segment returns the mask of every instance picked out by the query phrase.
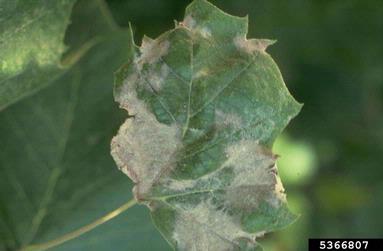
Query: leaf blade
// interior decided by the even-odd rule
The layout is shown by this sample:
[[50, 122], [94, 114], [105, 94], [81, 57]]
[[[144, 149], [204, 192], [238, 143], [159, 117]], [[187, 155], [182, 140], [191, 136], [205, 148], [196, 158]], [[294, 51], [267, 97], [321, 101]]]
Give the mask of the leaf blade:
[[251, 250], [257, 248], [256, 239], [266, 232], [280, 228], [291, 223], [296, 217], [287, 210], [283, 187], [277, 175], [274, 156], [269, 149], [275, 138], [299, 111], [301, 107], [289, 94], [277, 66], [264, 49], [273, 42], [269, 40], [246, 39], [247, 19], [230, 16], [204, 0], [196, 0], [187, 8], [184, 21], [171, 30], [153, 40], [145, 38], [137, 54], [118, 74], [115, 93], [116, 101], [134, 117], [128, 118], [112, 141], [112, 154], [119, 168], [137, 184], [133, 190], [136, 198], [151, 207], [153, 220], [168, 242], [180, 250]]
[[[129, 194], [115, 192], [131, 190], [132, 186], [128, 179], [119, 175], [115, 168], [109, 168], [114, 165], [109, 153], [109, 142], [122, 117], [112, 98], [113, 73], [118, 66], [124, 63], [130, 52], [126, 45], [131, 39], [129, 32], [122, 30], [111, 30], [100, 10], [99, 1], [86, 1], [76, 4], [75, 15], [67, 34], [74, 37], [69, 38], [70, 43], [80, 46], [91, 37], [103, 35], [108, 37], [96, 45], [76, 64], [54, 83], [40, 92], [19, 102], [0, 113], [0, 135], [2, 146], [0, 150], [0, 250], [18, 250], [25, 245], [43, 243], [59, 237], [90, 223], [108, 212], [113, 210], [131, 198]], [[122, 219], [113, 220], [79, 238], [52, 249], [57, 250], [106, 250], [113, 242], [113, 250], [167, 250], [163, 240], [152, 235], [153, 227], [143, 216], [144, 210], [140, 207], [121, 215]], [[32, 222], [35, 215], [42, 215], [37, 226], [31, 231]], [[47, 190], [51, 173], [54, 186]], [[45, 204], [41, 202], [47, 193], [49, 198]], [[147, 242], [150, 235], [153, 243]]]
[[0, 49], [2, 62], [0, 66], [0, 109], [4, 108], [10, 104], [29, 94], [55, 80], [63, 71], [59, 66], [62, 53], [64, 52], [65, 47], [63, 42], [66, 28], [69, 23], [70, 13], [76, 0], [50, 1], [39, 0], [41, 1], [8, 1], [3, 3], [0, 15], [2, 18], [0, 21]]

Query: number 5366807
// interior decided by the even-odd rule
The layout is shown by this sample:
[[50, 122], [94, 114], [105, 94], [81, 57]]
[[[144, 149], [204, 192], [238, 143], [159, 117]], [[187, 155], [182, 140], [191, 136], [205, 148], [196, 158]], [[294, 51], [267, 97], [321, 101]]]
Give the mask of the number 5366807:
[[343, 241], [334, 241], [328, 240], [326, 241], [320, 241], [319, 246], [320, 249], [323, 250], [348, 250], [366, 250], [368, 246], [368, 241], [355, 241], [351, 240]]

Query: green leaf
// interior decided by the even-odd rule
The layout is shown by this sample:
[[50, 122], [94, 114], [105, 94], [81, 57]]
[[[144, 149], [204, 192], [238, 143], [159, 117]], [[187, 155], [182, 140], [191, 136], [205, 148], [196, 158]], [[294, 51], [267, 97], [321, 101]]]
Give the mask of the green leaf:
[[63, 41], [66, 28], [69, 23], [70, 14], [75, 0], [62, 0], [58, 1], [42, 0], [34, 1], [24, 0], [22, 1], [1, 1], [0, 16], [0, 56], [1, 60], [0, 65], [0, 110], [8, 105], [46, 85], [56, 79], [63, 71], [59, 66], [61, 56], [65, 49]]
[[299, 111], [301, 107], [290, 95], [275, 63], [264, 50], [275, 41], [263, 39], [246, 39], [248, 17], [241, 18], [228, 15], [204, 0], [196, 0], [187, 7], [184, 20], [154, 40], [144, 36], [141, 47], [131, 46], [135, 53], [116, 76], [115, 98], [130, 115], [112, 141], [112, 154], [119, 168], [131, 178], [136, 184], [133, 190], [136, 199], [150, 208], [154, 223], [168, 242], [178, 250], [258, 250], [257, 239], [265, 233], [284, 227], [297, 217], [289, 212], [275, 163], [276, 157], [271, 152], [272, 143], [288, 123]]
[[[132, 197], [128, 191], [132, 188], [131, 182], [117, 171], [110, 155], [109, 146], [110, 139], [122, 121], [122, 115], [113, 101], [112, 91], [113, 73], [129, 56], [130, 52], [126, 45], [130, 42], [130, 33], [126, 31], [113, 31], [102, 13], [99, 1], [85, 0], [75, 6], [73, 24], [68, 32], [67, 41], [78, 41], [80, 32], [90, 32], [89, 36], [96, 35], [97, 31], [105, 33], [109, 38], [98, 44], [62, 77], [50, 86], [42, 91], [19, 102], [0, 113], [0, 250], [19, 250], [20, 247], [52, 240], [89, 223], [120, 206]], [[144, 208], [138, 207], [114, 220], [77, 239], [51, 250], [109, 250], [113, 242], [113, 250], [166, 250], [166, 243], [156, 232], [146, 217]]]

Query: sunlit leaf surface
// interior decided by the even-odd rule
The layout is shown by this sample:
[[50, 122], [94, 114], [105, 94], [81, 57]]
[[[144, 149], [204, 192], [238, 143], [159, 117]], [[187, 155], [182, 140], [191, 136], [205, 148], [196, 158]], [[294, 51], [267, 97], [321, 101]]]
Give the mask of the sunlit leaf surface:
[[65, 46], [63, 40], [68, 23], [69, 24], [71, 11], [75, 0], [61, 0], [55, 1], [45, 0], [0, 1], [0, 110], [10, 104], [55, 80], [64, 70], [59, 68], [61, 55], [65, 51]]

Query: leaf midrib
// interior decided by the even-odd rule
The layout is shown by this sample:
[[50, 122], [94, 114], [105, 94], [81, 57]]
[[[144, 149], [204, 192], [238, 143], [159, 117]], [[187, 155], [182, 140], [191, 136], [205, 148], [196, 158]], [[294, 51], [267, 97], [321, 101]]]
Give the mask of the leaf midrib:
[[188, 130], [190, 119], [191, 100], [191, 96], [193, 85], [194, 64], [194, 44], [193, 39], [190, 39], [190, 78], [189, 82], [188, 99], [187, 112], [187, 116], [186, 121], [183, 127], [182, 139], [183, 138], [184, 138]]

